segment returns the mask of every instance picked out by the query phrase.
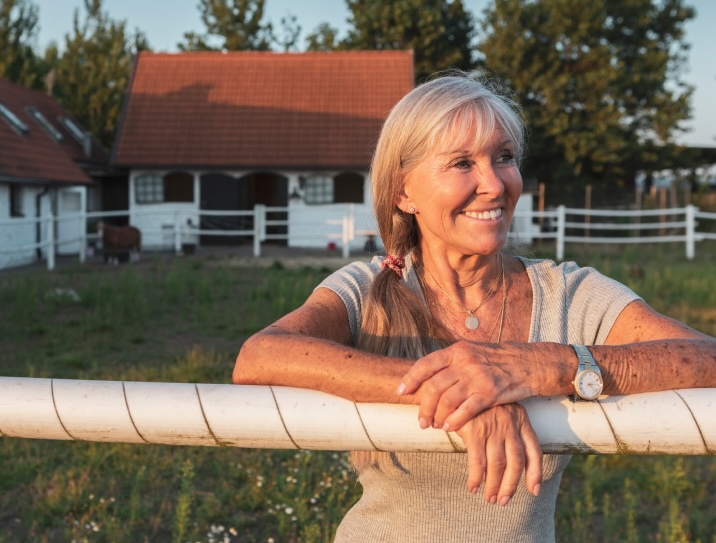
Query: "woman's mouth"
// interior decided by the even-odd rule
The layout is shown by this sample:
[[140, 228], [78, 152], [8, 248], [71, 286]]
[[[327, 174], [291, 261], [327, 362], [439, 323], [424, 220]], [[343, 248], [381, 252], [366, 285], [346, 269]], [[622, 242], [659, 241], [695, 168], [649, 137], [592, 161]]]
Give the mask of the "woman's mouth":
[[474, 211], [464, 211], [463, 214], [470, 218], [483, 220], [496, 219], [502, 217], [502, 209], [500, 208], [491, 210], [478, 212]]

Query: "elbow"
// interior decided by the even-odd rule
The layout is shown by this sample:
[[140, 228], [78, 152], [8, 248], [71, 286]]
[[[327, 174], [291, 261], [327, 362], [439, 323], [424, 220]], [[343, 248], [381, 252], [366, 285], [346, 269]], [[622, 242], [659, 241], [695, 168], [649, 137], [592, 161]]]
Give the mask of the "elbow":
[[256, 334], [245, 341], [240, 350], [237, 356], [232, 374], [232, 380], [234, 384], [240, 384], [244, 385], [251, 384], [263, 384], [260, 382], [259, 359], [258, 354], [260, 350], [256, 345], [258, 342]]
[[252, 365], [250, 344], [253, 339], [253, 336], [245, 341], [236, 357], [236, 361], [234, 364], [234, 370], [231, 375], [231, 379], [235, 385], [248, 385], [255, 384], [250, 377]]

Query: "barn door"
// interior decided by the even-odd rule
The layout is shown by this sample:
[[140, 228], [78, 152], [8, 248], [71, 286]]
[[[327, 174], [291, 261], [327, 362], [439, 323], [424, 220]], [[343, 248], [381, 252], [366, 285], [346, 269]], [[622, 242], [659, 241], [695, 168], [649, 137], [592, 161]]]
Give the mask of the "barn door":
[[[200, 211], [236, 211], [240, 209], [240, 185], [237, 179], [228, 175], [220, 173], [203, 174], [200, 179], [200, 188], [201, 200]], [[238, 230], [253, 229], [253, 217], [214, 216], [204, 213], [200, 213], [200, 230]], [[225, 236], [207, 235], [201, 234], [200, 245], [235, 245], [241, 243], [242, 237], [238, 236]], [[248, 238], [243, 238], [245, 243]]]

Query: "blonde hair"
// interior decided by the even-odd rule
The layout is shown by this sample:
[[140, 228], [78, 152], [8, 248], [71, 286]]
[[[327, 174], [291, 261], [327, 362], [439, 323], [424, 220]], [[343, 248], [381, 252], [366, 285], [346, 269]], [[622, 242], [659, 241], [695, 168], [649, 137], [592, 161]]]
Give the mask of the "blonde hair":
[[[524, 126], [517, 105], [509, 98], [498, 93], [494, 86], [461, 72], [452, 72], [416, 87], [396, 104], [385, 121], [378, 140], [371, 167], [373, 204], [380, 234], [387, 254], [403, 256], [417, 249], [418, 231], [414, 216], [399, 209], [396, 200], [406, 175], [436, 146], [452, 141], [462, 141], [471, 136], [476, 153], [487, 144], [496, 128], [501, 128], [513, 143], [517, 160], [522, 158], [524, 147]], [[362, 312], [362, 324], [357, 340], [357, 348], [370, 352], [415, 360], [431, 352], [436, 345], [447, 345], [450, 341], [448, 331], [431, 319], [428, 309], [393, 270], [386, 268], [379, 273], [373, 283]], [[385, 453], [355, 452], [350, 457], [358, 472], [372, 465], [380, 466], [386, 457]]]

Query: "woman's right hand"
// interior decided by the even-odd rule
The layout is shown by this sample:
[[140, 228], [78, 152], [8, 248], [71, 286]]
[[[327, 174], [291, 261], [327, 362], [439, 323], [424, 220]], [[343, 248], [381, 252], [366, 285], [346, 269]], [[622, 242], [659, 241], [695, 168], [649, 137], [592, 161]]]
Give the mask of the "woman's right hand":
[[468, 490], [474, 494], [484, 480], [484, 495], [486, 500], [493, 504], [507, 505], [515, 492], [524, 471], [527, 489], [536, 497], [539, 493], [542, 481], [542, 451], [536, 435], [531, 425], [526, 411], [523, 406], [514, 403], [496, 406], [481, 412], [457, 431], [467, 448], [468, 462]]

